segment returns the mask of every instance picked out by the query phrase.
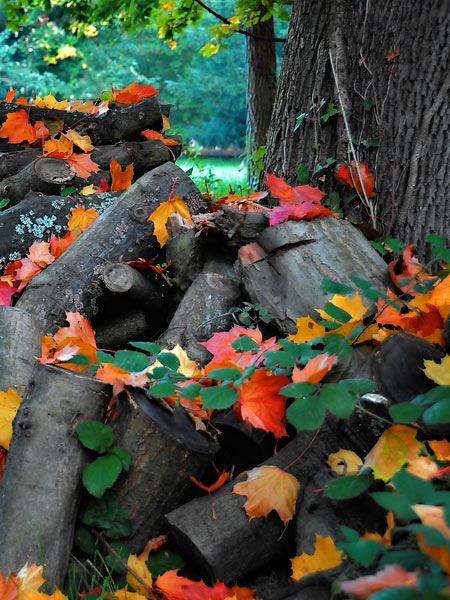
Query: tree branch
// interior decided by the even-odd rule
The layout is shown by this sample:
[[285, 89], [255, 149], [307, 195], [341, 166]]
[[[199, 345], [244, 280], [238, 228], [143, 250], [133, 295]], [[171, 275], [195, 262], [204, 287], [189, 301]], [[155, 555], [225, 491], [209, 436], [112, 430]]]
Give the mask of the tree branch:
[[[287, 38], [276, 38], [260, 36], [243, 29], [236, 29], [235, 31], [246, 36], [265, 41], [285, 43]], [[227, 25], [233, 25], [230, 20], [224, 17], [208, 6], [201, 0], [193, 0], [198, 4], [204, 8], [204, 9]]]

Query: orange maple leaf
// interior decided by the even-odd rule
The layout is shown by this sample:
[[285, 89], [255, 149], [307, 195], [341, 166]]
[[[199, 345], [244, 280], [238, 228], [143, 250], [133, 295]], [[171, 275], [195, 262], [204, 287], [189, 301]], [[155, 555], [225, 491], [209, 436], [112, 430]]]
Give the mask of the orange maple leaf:
[[390, 262], [389, 269], [391, 279], [398, 288], [404, 292], [414, 296], [421, 292], [415, 292], [412, 288], [416, 285], [418, 281], [422, 281], [428, 279], [433, 279], [430, 275], [424, 272], [424, 268], [414, 256], [414, 245], [410, 244], [405, 249], [401, 261], [395, 260]]
[[44, 143], [44, 151], [46, 156], [67, 160], [73, 153], [73, 142], [64, 135], [60, 135], [62, 136], [58, 139], [53, 139], [49, 140]]
[[85, 231], [100, 215], [96, 212], [94, 208], [85, 209], [82, 207], [77, 207], [72, 210], [72, 215], [68, 223], [68, 229], [70, 232], [75, 231], [78, 227], [80, 233]]
[[[231, 204], [236, 205], [238, 209], [245, 210], [255, 210], [248, 207], [252, 204], [255, 208], [255, 204], [268, 195], [268, 192], [264, 191], [262, 192], [254, 192], [248, 196], [238, 196], [231, 194], [231, 193], [224, 197], [220, 198], [215, 201], [215, 210], [224, 204]], [[256, 206], [256, 210], [261, 209], [264, 211], [269, 210], [265, 207], [260, 207]]]
[[14, 144], [26, 141], [31, 144], [39, 138], [36, 134], [34, 127], [29, 123], [28, 114], [24, 109], [21, 109], [12, 113], [7, 113], [6, 120], [0, 129], [0, 137], [4, 137], [8, 138], [10, 143]]
[[141, 131], [141, 136], [148, 140], [152, 140], [157, 139], [161, 140], [166, 146], [171, 146], [180, 145], [180, 143], [175, 140], [168, 138], [166, 138], [161, 134], [156, 131], [148, 129]]
[[121, 164], [116, 161], [117, 160], [112, 159], [110, 165], [110, 171], [112, 180], [111, 184], [110, 191], [119, 191], [124, 190], [130, 187], [134, 174], [134, 168], [133, 163], [127, 165], [123, 171]]
[[89, 152], [95, 149], [90, 138], [89, 135], [82, 135], [74, 130], [70, 129], [64, 134], [66, 138], [71, 141], [82, 150]]
[[45, 267], [54, 262], [55, 258], [50, 252], [50, 242], [39, 242], [35, 241], [29, 248], [29, 252], [27, 256], [30, 260], [41, 267]]
[[[14, 282], [17, 286], [17, 291], [19, 292], [23, 290], [26, 286], [35, 276], [41, 272], [42, 268], [28, 258], [26, 257], [22, 259], [11, 264], [18, 264], [14, 274]], [[5, 269], [5, 275], [6, 273], [6, 267]]]
[[133, 387], [145, 387], [149, 381], [146, 372], [131, 373], [111, 364], [113, 363], [102, 363], [99, 369], [96, 371], [95, 378], [100, 380], [113, 386], [113, 393], [114, 397], [117, 397], [119, 393], [123, 391], [127, 385]]
[[221, 473], [221, 474], [215, 483], [209, 486], [207, 486], [199, 481], [193, 476], [189, 476], [193, 483], [210, 494], [215, 491], [219, 489], [229, 480], [230, 472], [225, 471]]
[[69, 326], [59, 328], [53, 337], [55, 341], [59, 343], [66, 338], [72, 337], [73, 338], [78, 338], [96, 349], [95, 331], [93, 330], [89, 320], [78, 312], [66, 312], [66, 319], [69, 324]]
[[404, 425], [396, 424], [384, 432], [367, 456], [364, 463], [363, 468], [371, 467], [376, 478], [388, 481], [408, 462], [416, 457], [423, 448], [423, 444], [416, 439], [417, 430], [411, 427]]
[[364, 535], [360, 537], [361, 540], [366, 539], [370, 539], [381, 542], [386, 546], [391, 546], [392, 540], [392, 530], [395, 524], [395, 519], [393, 511], [389, 511], [386, 516], [387, 528], [383, 536], [378, 533], [373, 533], [366, 530]]
[[4, 102], [11, 103], [12, 103], [16, 94], [16, 90], [9, 90], [6, 95]]
[[0, 391], [0, 444], [4, 449], [9, 450], [9, 448], [13, 432], [12, 424], [22, 400], [21, 396], [13, 389], [9, 388], [7, 392]]
[[159, 93], [153, 86], [149, 85], [139, 85], [137, 81], [127, 87], [120, 90], [113, 89], [112, 93], [115, 102], [123, 104], [130, 104], [139, 102], [145, 98], [149, 98]]
[[269, 375], [265, 370], [261, 369], [255, 372], [250, 379], [240, 386], [238, 390], [238, 399], [234, 406], [235, 415], [242, 421], [246, 422], [248, 426], [252, 425], [263, 430], [271, 432], [278, 438], [288, 435], [285, 428], [286, 424], [285, 408], [286, 406], [286, 397], [279, 395], [280, 389], [289, 383], [289, 378], [283, 375]]
[[162, 594], [169, 600], [224, 600], [234, 598], [237, 600], [254, 600], [254, 590], [247, 588], [243, 588], [236, 585], [231, 588], [227, 587], [224, 583], [218, 581], [214, 586], [210, 587], [203, 582], [193, 581], [185, 577], [178, 576], [177, 570], [167, 571], [156, 579], [155, 585]]
[[387, 566], [373, 575], [361, 577], [352, 581], [348, 581], [340, 582], [339, 585], [344, 592], [352, 594], [359, 598], [363, 599], [368, 598], [377, 591], [387, 588], [402, 586], [417, 588], [417, 573], [410, 573], [403, 569], [400, 565], [395, 564]]
[[78, 177], [85, 179], [89, 177], [91, 173], [97, 173], [100, 169], [99, 165], [91, 160], [91, 154], [85, 153], [81, 153], [75, 154], [75, 153], [66, 159], [69, 164], [75, 168]]
[[66, 111], [69, 104], [67, 100], [57, 101], [55, 97], [51, 94], [46, 95], [43, 99], [38, 96], [37, 95], [32, 105], [42, 108], [59, 110]]
[[273, 510], [275, 510], [285, 525], [291, 520], [295, 512], [296, 501], [300, 490], [300, 484], [297, 478], [275, 466], [266, 466], [258, 467], [246, 472], [247, 476], [247, 481], [235, 485], [233, 489], [233, 493], [247, 496], [247, 500], [244, 506], [246, 512], [250, 519], [266, 516]]
[[302, 382], [319, 383], [336, 363], [339, 358], [335, 355], [330, 355], [326, 354], [319, 355], [309, 360], [305, 367], [301, 370], [296, 366], [294, 367], [292, 375], [292, 381], [295, 383]]
[[148, 541], [143, 550], [138, 556], [138, 558], [147, 561], [150, 553], [157, 550], [161, 547], [166, 543], [168, 538], [168, 534], [164, 534], [152, 539]]
[[57, 237], [52, 234], [50, 240], [50, 250], [55, 259], [59, 257], [73, 242], [77, 237], [73, 231], [67, 231], [64, 237]]
[[347, 166], [341, 166], [337, 173], [335, 175], [336, 179], [347, 184], [352, 188], [356, 188], [359, 193], [363, 195], [363, 187], [368, 198], [376, 196], [374, 189], [374, 177], [366, 163], [358, 163], [359, 170], [361, 175], [362, 183], [360, 179], [355, 161], [351, 161], [351, 169]]
[[312, 573], [334, 568], [342, 564], [344, 554], [336, 548], [334, 541], [330, 536], [324, 538], [316, 533], [316, 539], [314, 553], [311, 555], [304, 553], [291, 560], [292, 572], [292, 578], [297, 581]]
[[162, 248], [170, 237], [166, 228], [166, 224], [169, 216], [174, 212], [178, 212], [184, 219], [190, 223], [192, 223], [192, 221], [189, 210], [186, 204], [181, 200], [179, 196], [174, 196], [167, 201], [160, 204], [156, 210], [152, 213], [148, 219], [150, 221], [154, 224], [154, 234]]

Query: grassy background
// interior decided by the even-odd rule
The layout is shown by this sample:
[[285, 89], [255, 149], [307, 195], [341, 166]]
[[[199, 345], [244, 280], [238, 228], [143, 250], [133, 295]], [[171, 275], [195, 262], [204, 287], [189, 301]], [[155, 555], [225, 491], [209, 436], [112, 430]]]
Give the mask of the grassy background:
[[177, 161], [177, 165], [187, 172], [202, 192], [203, 193], [209, 191], [216, 198], [227, 196], [230, 192], [230, 187], [234, 194], [239, 195], [244, 194], [248, 192], [247, 179], [247, 170], [240, 158], [203, 158], [182, 158]]

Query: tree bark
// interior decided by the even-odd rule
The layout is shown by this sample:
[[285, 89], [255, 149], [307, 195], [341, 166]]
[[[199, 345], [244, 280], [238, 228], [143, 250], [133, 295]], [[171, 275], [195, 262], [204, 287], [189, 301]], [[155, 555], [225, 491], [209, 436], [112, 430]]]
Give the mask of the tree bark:
[[[312, 169], [330, 157], [349, 164], [352, 159], [367, 164], [375, 177], [377, 196], [372, 199], [376, 227], [392, 236], [417, 245], [422, 255], [427, 255], [426, 238], [431, 232], [446, 235], [450, 216], [450, 201], [447, 194], [450, 184], [450, 148], [446, 142], [449, 128], [450, 91], [448, 5], [427, 0], [418, 5], [411, 0], [380, 3], [351, 0], [304, 2], [296, 0], [293, 5], [289, 31], [269, 133], [265, 170], [283, 178], [290, 184], [296, 184], [298, 167], [303, 164]], [[351, 153], [341, 107], [346, 114], [355, 153]], [[330, 103], [342, 113], [322, 119]], [[294, 132], [297, 119], [302, 113], [307, 115]], [[359, 209], [360, 219], [367, 218], [366, 211]], [[336, 79], [333, 74], [330, 57], [335, 68]], [[319, 108], [322, 98], [326, 104]], [[399, 56], [391, 55], [396, 49]]]
[[[276, 91], [277, 75], [276, 71], [277, 63], [275, 42], [247, 36], [245, 37], [247, 82], [246, 116], [248, 141], [247, 142], [249, 185], [256, 186], [258, 178], [255, 169], [256, 165], [252, 155], [258, 148], [266, 145], [267, 132], [269, 125]], [[248, 28], [249, 32], [258, 36], [269, 38], [275, 38], [274, 19], [271, 17]], [[263, 17], [266, 11], [261, 1], [258, 7]]]
[[40, 564], [45, 562], [45, 576], [50, 590], [55, 584], [61, 587], [65, 576], [71, 550], [77, 511], [82, 492], [81, 477], [90, 453], [79, 443], [75, 430], [78, 424], [85, 420], [103, 420], [109, 396], [109, 386], [84, 375], [56, 367], [37, 363], [29, 385], [14, 422], [12, 440], [4, 471], [0, 492], [0, 570], [5, 578], [9, 571], [16, 572], [27, 562]]

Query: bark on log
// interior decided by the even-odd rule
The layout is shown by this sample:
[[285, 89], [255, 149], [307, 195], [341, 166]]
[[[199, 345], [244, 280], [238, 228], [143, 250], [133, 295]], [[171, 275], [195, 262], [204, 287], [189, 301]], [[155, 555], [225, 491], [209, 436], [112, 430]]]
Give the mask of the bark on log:
[[198, 342], [207, 340], [216, 332], [229, 330], [232, 323], [231, 316], [226, 314], [229, 309], [236, 304], [240, 295], [239, 287], [231, 278], [215, 273], [201, 273], [196, 278], [182, 299], [165, 333], [157, 340], [160, 347], [172, 349], [175, 345], [180, 344], [187, 353], [190, 358], [199, 364], [204, 364], [210, 360], [211, 354]]
[[204, 201], [198, 189], [180, 168], [171, 163], [167, 163], [143, 176], [121, 195], [120, 199], [87, 229], [64, 253], [61, 257], [31, 281], [16, 305], [25, 310], [31, 309], [36, 318], [40, 331], [53, 333], [64, 323], [66, 311], [78, 311], [88, 318], [94, 317], [100, 311], [100, 301], [104, 292], [101, 276], [105, 262], [116, 261], [121, 257], [122, 262], [140, 257], [148, 259], [158, 254], [160, 246], [153, 234], [153, 223], [147, 220], [160, 203], [167, 201], [173, 188], [173, 193], [181, 197], [195, 214], [204, 207]]
[[283, 332], [295, 334], [297, 317], [312, 315], [315, 308], [322, 308], [329, 298], [327, 293], [321, 290], [320, 283], [325, 278], [354, 286], [349, 276], [354, 275], [370, 281], [375, 287], [384, 291], [388, 284], [388, 267], [358, 230], [348, 222], [329, 217], [310, 221], [290, 221], [265, 229], [257, 240], [257, 244], [241, 248], [239, 254], [239, 271], [246, 289], [253, 302], [263, 304], [275, 317], [276, 322]]
[[[29, 193], [20, 204], [0, 212], [0, 269], [8, 263], [25, 257], [34, 241], [49, 241], [52, 234], [56, 236], [63, 236], [67, 229], [67, 225], [73, 209], [77, 206], [72, 198], [60, 196], [47, 196], [37, 193]], [[85, 208], [95, 207], [96, 211], [101, 215], [121, 194], [117, 192], [107, 192], [102, 194], [89, 196], [77, 196], [77, 202]]]
[[[206, 496], [200, 497], [165, 515], [176, 543], [186, 556], [190, 556], [203, 577], [210, 582], [220, 579], [230, 584], [253, 570], [262, 568], [271, 561], [294, 556], [293, 539], [294, 526], [291, 522], [286, 529], [278, 516], [272, 512], [265, 518], [250, 520], [243, 509], [246, 498], [232, 493], [236, 480], [224, 486], [210, 498]], [[277, 454], [263, 464], [285, 468], [304, 485], [316, 472], [322, 469], [329, 454], [343, 448], [353, 450], [362, 457], [374, 444], [383, 428], [381, 424], [356, 411], [349, 420], [340, 421], [330, 415], [317, 433], [301, 432]], [[211, 516], [211, 499], [215, 510], [216, 518]]]
[[195, 495], [197, 489], [190, 479], [190, 475], [201, 479], [204, 470], [218, 449], [218, 444], [206, 435], [196, 430], [183, 408], [177, 407], [172, 413], [165, 411], [139, 390], [132, 395], [137, 406], [133, 407], [127, 399], [121, 404], [119, 417], [111, 423], [117, 445], [126, 449], [131, 453], [132, 463], [128, 472], [122, 474], [114, 488], [120, 503], [129, 512], [132, 523], [132, 533], [126, 541], [127, 546], [134, 552], [141, 551], [149, 539], [161, 533], [164, 527], [164, 514], [187, 501]]
[[98, 348], [107, 348], [113, 350], [123, 348], [129, 341], [140, 341], [150, 339], [154, 337], [155, 325], [143, 310], [132, 310], [122, 314], [118, 314], [114, 316], [101, 314], [101, 320], [93, 322], [93, 327], [96, 333], [96, 340]]
[[174, 146], [169, 149], [162, 141], [157, 139], [138, 142], [121, 142], [114, 145], [105, 145], [99, 146], [92, 151], [91, 158], [102, 169], [109, 171], [111, 160], [116, 160], [123, 168], [127, 165], [133, 163], [135, 178], [139, 177], [150, 170], [167, 162], [174, 161], [179, 156], [181, 149], [181, 140], [179, 146]]
[[[30, 119], [33, 123], [37, 121], [51, 118], [62, 120], [65, 125], [73, 129], [82, 135], [89, 135], [93, 144], [110, 144], [137, 134], [142, 130], [149, 129], [160, 131], [162, 127], [162, 120], [161, 107], [158, 99], [154, 97], [145, 99], [137, 104], [123, 105], [116, 104], [111, 106], [108, 111], [100, 115], [96, 115], [80, 112], [70, 112], [53, 109], [45, 109], [27, 105], [26, 109]], [[7, 114], [23, 109], [23, 106], [12, 103], [0, 102], [0, 123], [4, 123]]]
[[36, 362], [34, 356], [40, 355], [40, 338], [38, 328], [31, 315], [19, 309], [8, 306], [0, 306], [0, 391], [6, 391], [10, 388], [15, 389], [21, 396], [25, 390]]
[[[50, 183], [42, 179], [38, 174], [36, 170], [36, 166], [41, 159], [36, 159], [14, 175], [10, 176], [0, 182], [0, 199], [9, 198], [11, 207], [17, 204], [24, 198], [28, 192], [40, 192], [47, 195], [59, 194], [61, 189], [61, 183]], [[65, 161], [60, 161], [54, 158], [66, 166]]]
[[42, 154], [42, 148], [27, 148], [19, 146], [13, 150], [5, 154], [0, 154], [0, 181], [17, 173], [26, 166], [37, 158], [37, 157]]
[[265, 228], [269, 226], [269, 209], [260, 206], [261, 212], [242, 211], [232, 206], [223, 205], [216, 215], [214, 222], [216, 226], [227, 237], [229, 246], [238, 247], [248, 243], [254, 241], [257, 237]]
[[81, 476], [89, 457], [88, 452], [79, 442], [75, 430], [78, 424], [85, 420], [103, 420], [109, 396], [109, 386], [97, 380], [60, 368], [36, 363], [32, 378], [13, 425], [14, 432], [4, 471], [0, 493], [0, 570], [5, 577], [10, 572], [17, 572], [26, 561], [39, 564], [44, 560], [47, 585], [51, 589], [54, 584], [61, 586], [65, 576], [71, 550], [78, 505], [82, 491]]

